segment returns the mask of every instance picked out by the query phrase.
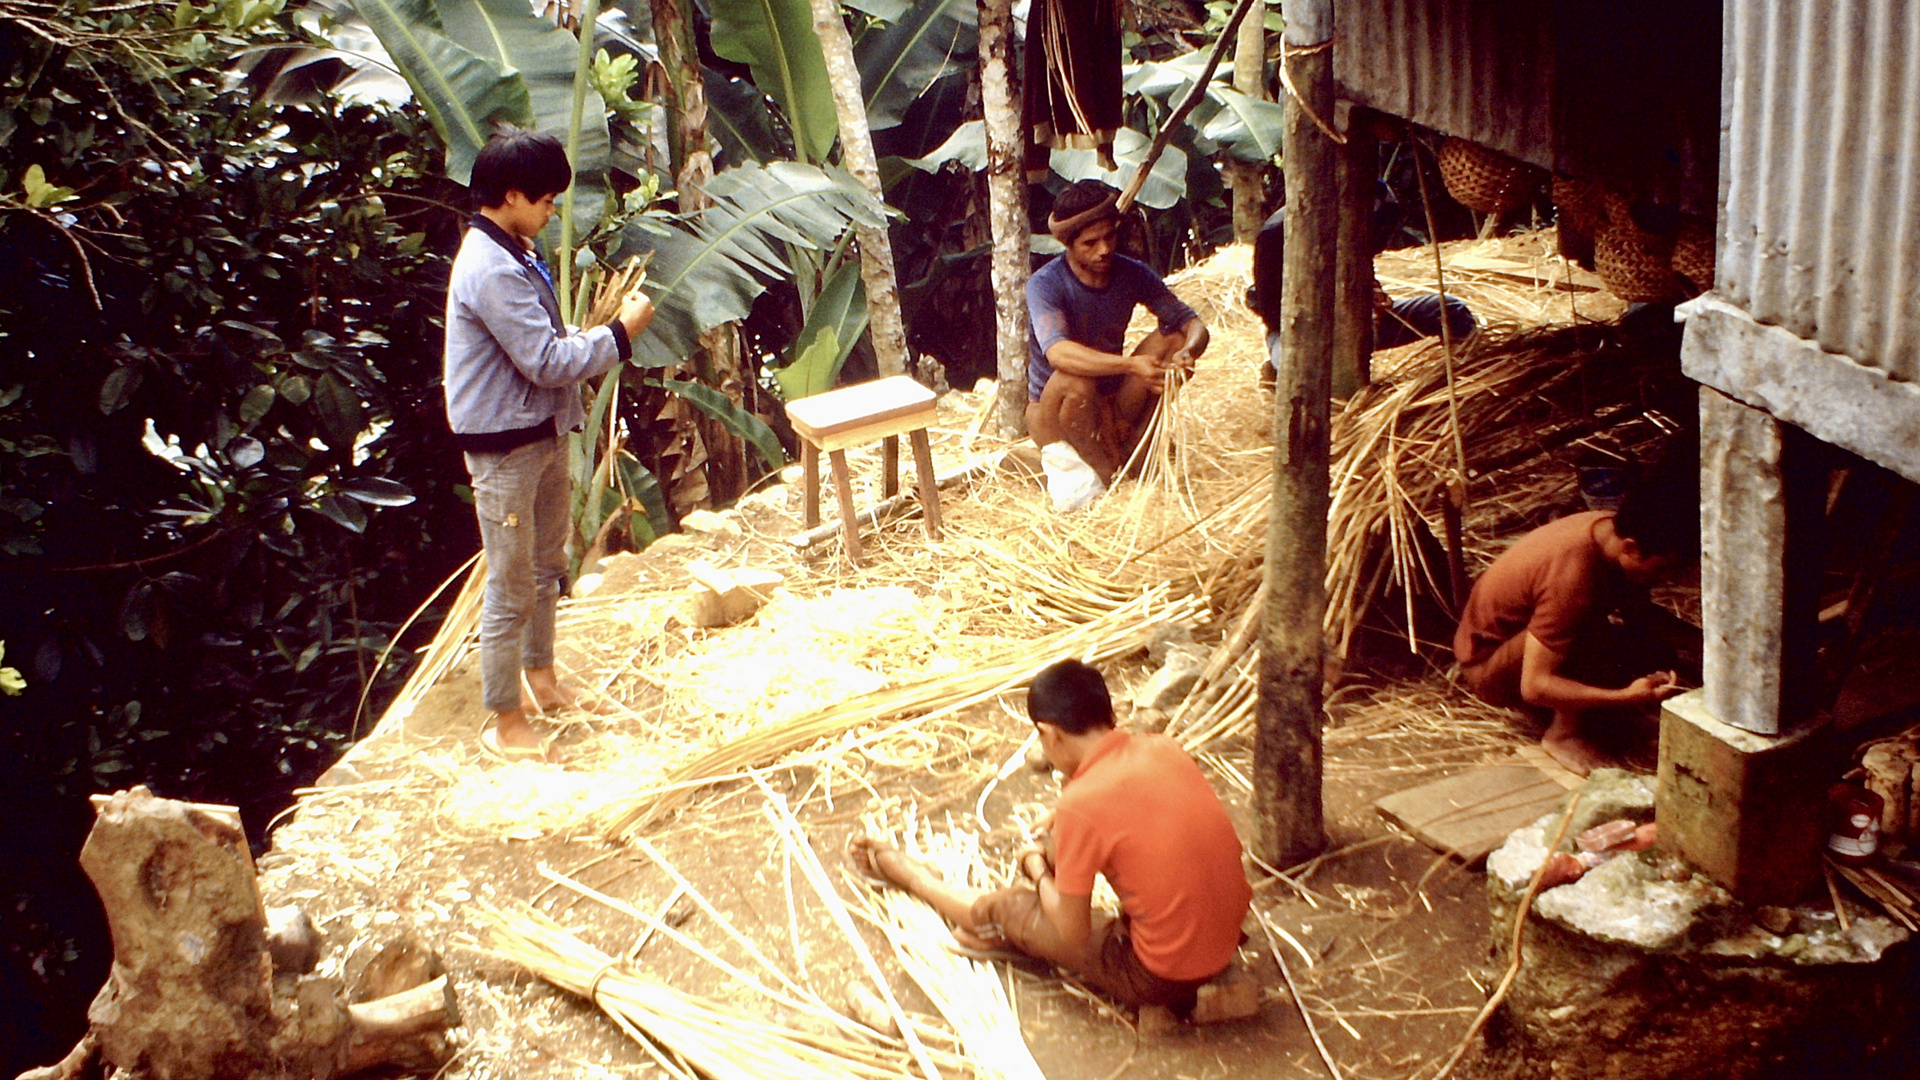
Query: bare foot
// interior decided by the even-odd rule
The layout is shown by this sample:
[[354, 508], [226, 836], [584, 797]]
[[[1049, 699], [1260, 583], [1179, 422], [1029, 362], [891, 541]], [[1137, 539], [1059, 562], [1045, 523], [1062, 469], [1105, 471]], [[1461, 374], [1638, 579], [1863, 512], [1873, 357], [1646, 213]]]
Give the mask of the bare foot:
[[1573, 773], [1583, 777], [1589, 775], [1593, 769], [1608, 764], [1609, 759], [1595, 747], [1575, 735], [1549, 730], [1543, 737], [1541, 745], [1549, 756]]
[[558, 680], [551, 668], [527, 671], [527, 684], [532, 692], [530, 696], [523, 691], [522, 706], [524, 710], [549, 714], [573, 707], [591, 715], [602, 716], [617, 715], [620, 711], [617, 704], [605, 696]]
[[857, 872], [866, 878], [877, 883], [889, 884], [912, 891], [915, 884], [929, 877], [935, 877], [928, 868], [891, 845], [867, 835], [857, 835], [848, 842], [847, 856]]
[[483, 744], [490, 753], [507, 760], [541, 760], [555, 764], [564, 764], [565, 758], [538, 735], [531, 726], [523, 709], [493, 713], [491, 727], [483, 733]]

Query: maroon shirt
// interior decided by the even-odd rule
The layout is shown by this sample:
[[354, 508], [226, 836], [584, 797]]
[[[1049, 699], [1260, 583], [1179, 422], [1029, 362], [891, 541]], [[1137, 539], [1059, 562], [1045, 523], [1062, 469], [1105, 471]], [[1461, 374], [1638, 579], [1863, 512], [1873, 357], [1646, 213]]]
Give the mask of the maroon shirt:
[[1490, 566], [1473, 587], [1453, 642], [1456, 659], [1465, 667], [1484, 662], [1503, 644], [1525, 631], [1552, 651], [1564, 655], [1570, 651], [1580, 626], [1616, 598], [1626, 581], [1605, 556], [1593, 534], [1597, 522], [1612, 517], [1612, 511], [1588, 511], [1552, 522], [1527, 534]]

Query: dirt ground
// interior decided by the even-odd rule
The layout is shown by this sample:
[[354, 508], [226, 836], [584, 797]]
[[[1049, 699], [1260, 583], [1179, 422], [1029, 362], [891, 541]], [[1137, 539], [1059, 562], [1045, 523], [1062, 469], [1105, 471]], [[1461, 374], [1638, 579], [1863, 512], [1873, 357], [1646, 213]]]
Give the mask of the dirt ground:
[[[331, 941], [320, 971], [350, 978], [382, 944], [413, 932], [444, 958], [460, 1003], [459, 1055], [444, 1074], [455, 1079], [662, 1076], [668, 1071], [589, 1003], [488, 952], [487, 911], [541, 911], [643, 975], [794, 1027], [817, 1022], [781, 1009], [683, 942], [751, 971], [756, 953], [836, 1009], [869, 982], [864, 947], [908, 1012], [931, 1014], [934, 1006], [902, 971], [876, 926], [862, 921], [854, 942], [796, 866], [801, 857], [771, 822], [769, 807], [786, 804], [844, 901], [858, 905], [865, 889], [846, 872], [845, 840], [868, 826], [980, 834], [987, 867], [1003, 875], [1022, 830], [1058, 792], [1055, 782], [1021, 763], [1028, 729], [1017, 689], [886, 724], [830, 732], [796, 752], [674, 791], [680, 802], [638, 832], [612, 827], [621, 810], [657, 798], [688, 759], [752, 739], [762, 722], [921, 677], [962, 674], [1047, 628], [1044, 602], [996, 593], [982, 546], [1022, 506], [1041, 535], [1051, 530], [1038, 481], [1015, 470], [988, 468], [942, 493], [949, 531], [930, 543], [916, 514], [864, 530], [874, 567], [856, 572], [833, 540], [800, 552], [785, 541], [800, 526], [799, 484], [778, 484], [638, 555], [612, 559], [596, 589], [562, 609], [560, 668], [619, 703], [616, 716], [561, 715], [551, 729], [569, 764], [502, 763], [483, 756], [477, 737], [483, 715], [472, 658], [383, 724], [292, 810], [259, 863], [265, 900], [303, 906]], [[1329, 705], [1325, 770], [1326, 856], [1278, 878], [1253, 868], [1257, 912], [1240, 960], [1263, 991], [1258, 1018], [1141, 1038], [1130, 1016], [1046, 970], [1005, 965], [1004, 978], [1035, 1061], [1051, 1080], [1325, 1076], [1305, 1015], [1344, 1077], [1402, 1080], [1452, 1052], [1490, 988], [1484, 876], [1397, 833], [1371, 808], [1371, 800], [1503, 755], [1526, 737], [1510, 718], [1470, 704], [1436, 673], [1415, 684], [1350, 681]], [[1223, 383], [1218, 428], [1242, 442], [1220, 454], [1263, 461], [1252, 322], [1241, 305], [1245, 251], [1178, 286], [1215, 328], [1217, 343], [1196, 375]], [[690, 561], [780, 569], [790, 589], [741, 628], [692, 629], [684, 616]], [[943, 472], [966, 458], [997, 459], [1002, 448], [977, 433], [989, 395], [946, 397], [935, 452]], [[1209, 744], [1199, 758], [1249, 838], [1251, 750], [1243, 732]], [[1137, 647], [1102, 664], [1120, 704], [1153, 670]], [[1196, 620], [1195, 638], [1212, 646], [1229, 628], [1221, 618]], [[855, 471], [870, 484], [875, 454], [855, 451]], [[1092, 553], [1095, 537], [1066, 535], [1063, 546]], [[1275, 940], [1300, 996], [1295, 1000], [1275, 959]]]

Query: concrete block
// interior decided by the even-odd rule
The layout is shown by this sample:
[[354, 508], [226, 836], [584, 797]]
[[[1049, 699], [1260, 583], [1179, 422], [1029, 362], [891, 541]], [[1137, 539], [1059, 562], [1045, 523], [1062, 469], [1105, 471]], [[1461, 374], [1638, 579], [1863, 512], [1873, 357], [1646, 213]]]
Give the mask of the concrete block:
[[1662, 713], [1656, 810], [1661, 847], [1675, 852], [1738, 899], [1753, 904], [1793, 904], [1820, 880], [1820, 854], [1825, 844], [1825, 791], [1837, 771], [1827, 723], [1807, 724], [1783, 736], [1758, 735], [1721, 722], [1708, 713], [1701, 690], [1666, 701]]

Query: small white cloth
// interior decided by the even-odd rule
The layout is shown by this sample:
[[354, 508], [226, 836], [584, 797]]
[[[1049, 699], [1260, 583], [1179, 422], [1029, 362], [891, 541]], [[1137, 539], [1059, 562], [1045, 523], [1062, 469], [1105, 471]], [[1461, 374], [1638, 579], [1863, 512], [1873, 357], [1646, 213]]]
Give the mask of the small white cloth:
[[1063, 440], [1047, 444], [1041, 448], [1041, 461], [1052, 506], [1056, 512], [1069, 513], [1083, 509], [1108, 490], [1096, 471], [1086, 463], [1070, 443]]

